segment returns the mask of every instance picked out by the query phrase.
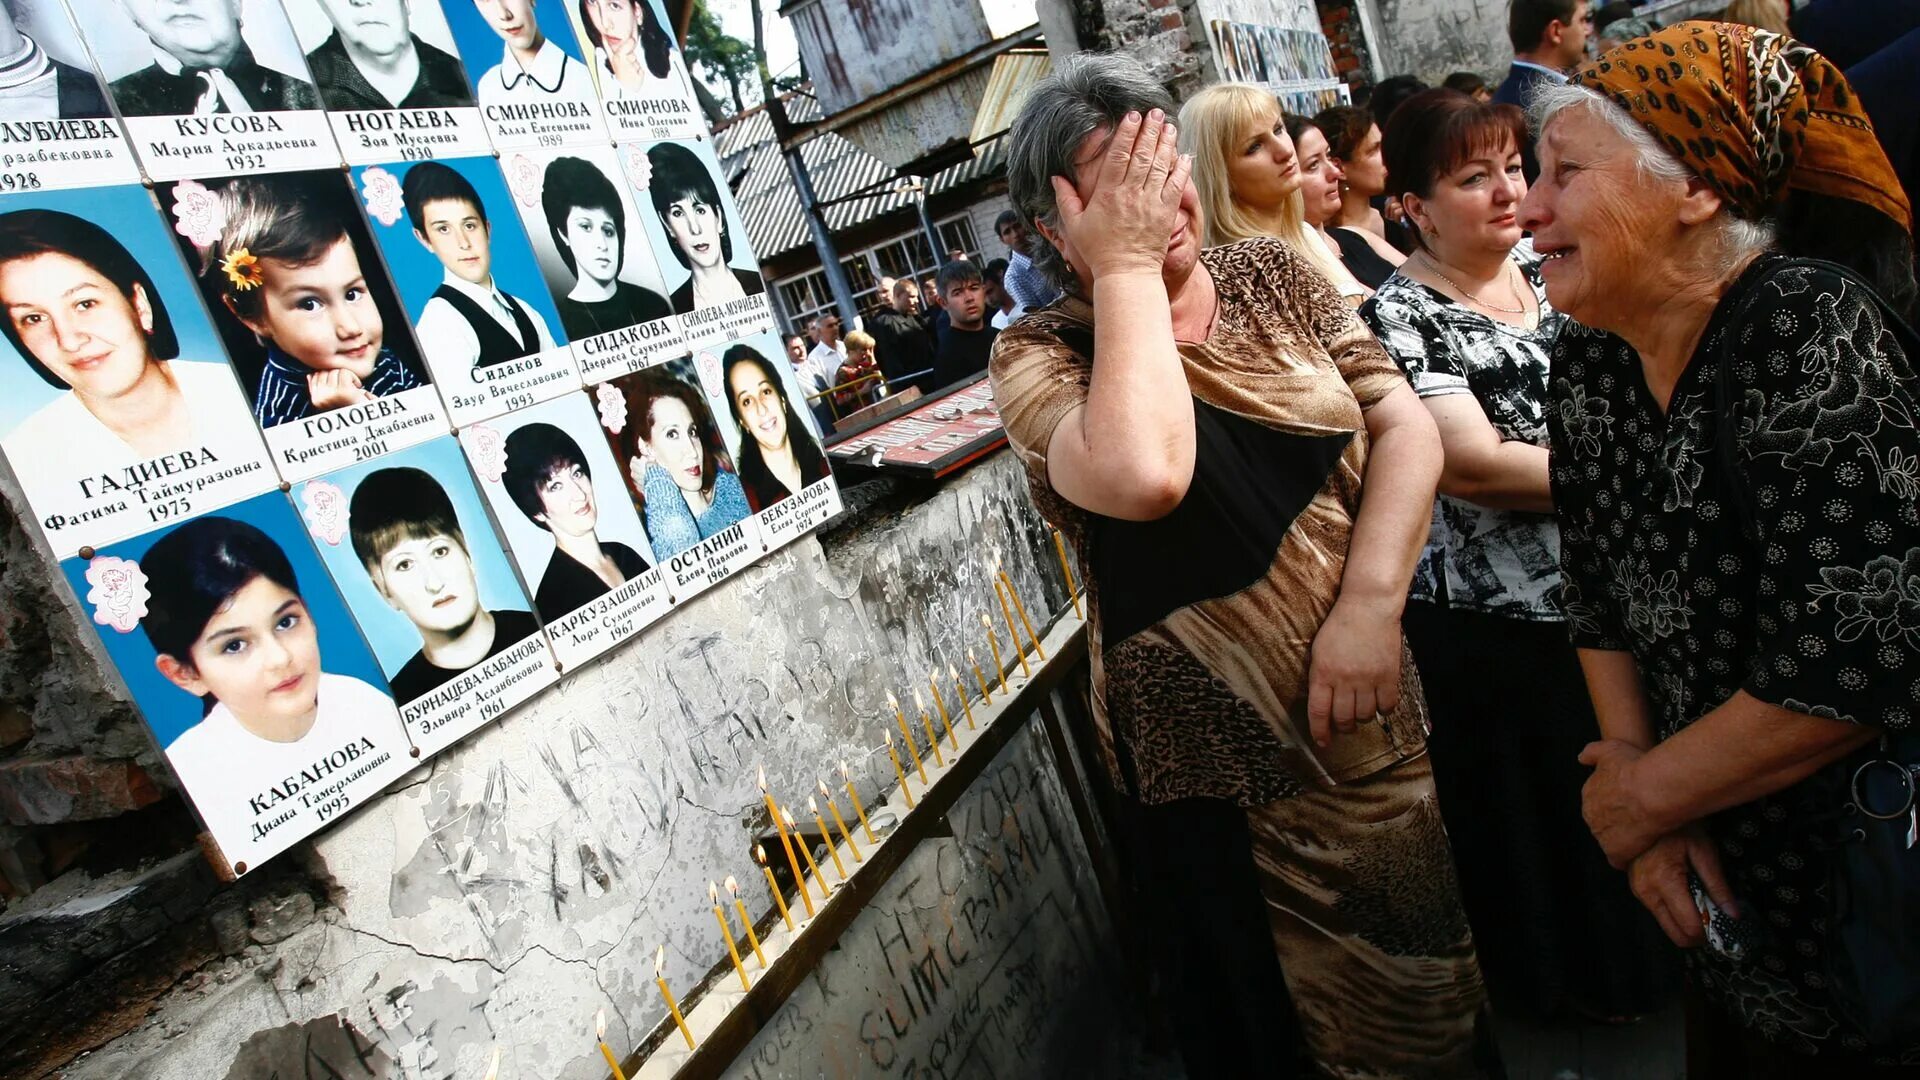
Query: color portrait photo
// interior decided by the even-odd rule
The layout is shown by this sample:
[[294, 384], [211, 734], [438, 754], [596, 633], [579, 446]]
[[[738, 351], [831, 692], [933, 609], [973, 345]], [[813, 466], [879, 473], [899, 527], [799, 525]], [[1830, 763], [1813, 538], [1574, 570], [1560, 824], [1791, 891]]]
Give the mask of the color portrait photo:
[[8, 196], [0, 201], [0, 418], [0, 443], [34, 513], [59, 557], [266, 491], [278, 483], [220, 340], [145, 188], [129, 186]]
[[445, 420], [404, 314], [343, 174], [338, 172], [307, 172], [162, 184], [156, 191], [200, 284], [283, 475], [296, 480], [356, 460], [355, 454], [388, 450], [444, 432]]
[[522, 575], [533, 591], [535, 608], [546, 627], [558, 658], [568, 670], [637, 632], [666, 611], [671, 601], [654, 568], [656, 559], [629, 493], [627, 473], [611, 452], [599, 426], [615, 406], [602, 401], [598, 410], [585, 393], [576, 393], [461, 429], [460, 441]]
[[557, 679], [538, 620], [495, 531], [456, 440], [445, 436], [295, 486], [292, 494], [315, 545], [380, 664], [413, 743], [429, 755], [498, 716]]
[[361, 167], [353, 170], [355, 185], [425, 357], [456, 426], [579, 389], [580, 381], [564, 330], [495, 159], [487, 157]]
[[603, 145], [607, 138], [592, 81], [565, 10], [567, 0], [444, 0], [443, 10], [457, 42], [495, 146], [501, 149], [583, 143]]
[[706, 125], [693, 99], [687, 65], [663, 10], [655, 0], [571, 0], [570, 9], [581, 40], [592, 56], [591, 66], [598, 94], [604, 104], [608, 126], [616, 141], [635, 139], [688, 138], [705, 132]]
[[410, 750], [381, 672], [285, 495], [276, 491], [103, 548], [90, 559], [69, 559], [61, 565], [129, 692], [198, 812], [236, 872], [245, 872], [368, 799], [413, 765]]

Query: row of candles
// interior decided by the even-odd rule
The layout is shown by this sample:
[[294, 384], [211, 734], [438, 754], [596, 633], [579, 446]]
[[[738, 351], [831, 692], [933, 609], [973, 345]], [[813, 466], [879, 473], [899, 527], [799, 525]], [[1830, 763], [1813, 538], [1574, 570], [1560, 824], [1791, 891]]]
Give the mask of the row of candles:
[[[809, 877], [824, 903], [832, 888], [800, 833], [790, 808], [778, 804], [768, 787], [764, 765], [759, 769], [758, 784], [807, 919], [817, 914]], [[735, 877], [729, 875], [722, 884], [709, 883], [709, 896], [721, 937], [744, 992], [753, 986], [742, 958], [741, 937], [760, 970], [767, 968], [767, 959]], [[827, 783], [817, 780], [819, 796], [808, 795], [807, 805], [842, 885], [850, 877], [838, 849], [844, 844], [856, 866], [865, 860]], [[1040, 660], [1047, 658], [1023, 603], [995, 553], [992, 569], [996, 594], [1023, 676], [1031, 678], [1021, 631]], [[690, 1051], [698, 1045], [664, 976], [665, 946], [660, 945], [654, 958], [655, 980], [663, 1002]], [[778, 913], [791, 934], [798, 930], [763, 846], [755, 844], [754, 853]], [[892, 692], [887, 695], [914, 771], [924, 787], [931, 783], [908, 720]], [[838, 766], [854, 814], [869, 845], [880, 843], [844, 759]], [[958, 755], [960, 746], [936, 669], [928, 675], [928, 687], [950, 748]], [[911, 693], [937, 769], [946, 765], [939, 737], [918, 687]], [[889, 729], [882, 727], [883, 738], [907, 809], [916, 806], [908, 774]], [[948, 663], [947, 674], [968, 730], [975, 730], [974, 712], [957, 668]], [[1008, 677], [990, 616], [981, 614], [1002, 695], [1009, 691]], [[605, 1040], [606, 1023], [603, 1009], [596, 1017], [596, 1040], [615, 1080], [626, 1080], [615, 1054]], [[1054, 530], [1053, 538], [1077, 617], [1084, 617], [1061, 535]], [[989, 684], [971, 647], [966, 652], [982, 703], [992, 705]], [[724, 887], [743, 932], [737, 938], [720, 894]], [[817, 799], [823, 798], [841, 841], [837, 845]], [[495, 1070], [490, 1068], [486, 1080], [494, 1080]]]

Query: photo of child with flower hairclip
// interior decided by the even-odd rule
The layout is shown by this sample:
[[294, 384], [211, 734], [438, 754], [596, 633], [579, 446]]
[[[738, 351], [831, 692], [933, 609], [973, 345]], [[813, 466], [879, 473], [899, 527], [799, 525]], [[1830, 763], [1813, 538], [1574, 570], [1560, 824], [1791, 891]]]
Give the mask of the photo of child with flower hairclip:
[[341, 175], [321, 172], [280, 174], [161, 185], [162, 202], [176, 222], [175, 232], [185, 238], [203, 290], [251, 395], [254, 418], [263, 429], [410, 390], [430, 383], [395, 295]]

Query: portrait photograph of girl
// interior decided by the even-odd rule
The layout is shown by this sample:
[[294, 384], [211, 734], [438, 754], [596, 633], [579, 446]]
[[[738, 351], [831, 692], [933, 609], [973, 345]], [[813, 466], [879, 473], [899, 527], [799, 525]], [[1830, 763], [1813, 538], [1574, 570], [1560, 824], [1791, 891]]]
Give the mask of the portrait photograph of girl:
[[401, 308], [342, 173], [317, 171], [166, 184], [157, 188], [163, 209], [173, 219], [244, 384], [250, 389], [254, 416], [263, 430], [351, 405], [363, 404], [430, 384]]
[[697, 133], [702, 125], [690, 96], [691, 91], [685, 62], [664, 17], [652, 0], [572, 0], [581, 38], [593, 54], [591, 69], [600, 97], [608, 102], [625, 101], [674, 102], [679, 108], [647, 110], [647, 128], [657, 137], [684, 137]]
[[617, 460], [625, 463], [624, 475], [634, 500], [641, 509], [648, 536], [658, 559], [670, 559], [745, 518], [751, 511], [740, 477], [734, 469], [691, 360], [676, 360], [613, 380], [591, 390], [596, 396], [615, 389], [624, 408], [618, 430], [602, 415], [607, 441]]
[[222, 470], [254, 460], [263, 466], [237, 486], [221, 482], [205, 493], [208, 506], [264, 490], [276, 483], [240, 387], [185, 271], [143, 188], [125, 186], [10, 197], [0, 218], [0, 427], [0, 442], [40, 519], [62, 555], [85, 545], [118, 538], [151, 524], [137, 509], [128, 524], [95, 520], [69, 527], [56, 520], [125, 497], [109, 478], [145, 461], [210, 451]]
[[632, 179], [648, 193], [654, 215], [648, 229], [658, 263], [670, 282], [681, 272], [688, 276], [671, 291], [670, 302], [679, 315], [764, 293], [765, 287], [733, 202], [705, 148], [676, 142], [659, 142], [646, 151], [647, 176]]
[[721, 367], [730, 418], [738, 434], [738, 475], [750, 508], [756, 513], [800, 492], [831, 475], [828, 462], [817, 435], [810, 410], [795, 405], [799, 399], [788, 364], [769, 359], [780, 355], [778, 338], [770, 333], [729, 345], [721, 355]]
[[[255, 864], [315, 829], [412, 766], [408, 745], [383, 677], [285, 495], [277, 491], [102, 549], [91, 560], [69, 559], [62, 565], [157, 741], [229, 860]], [[323, 816], [318, 809], [332, 797], [303, 807], [302, 800], [265, 794], [331, 759], [339, 763], [330, 773], [337, 780], [384, 755], [387, 760], [337, 794], [345, 799]], [[282, 811], [294, 811], [289, 821], [270, 826]]]
[[622, 172], [610, 148], [580, 148], [545, 157], [517, 154], [505, 164], [532, 241], [568, 338], [577, 341], [671, 315], [637, 210], [623, 190]]
[[625, 489], [621, 470], [597, 433], [598, 420], [587, 396], [577, 393], [514, 412], [500, 419], [462, 429], [461, 440], [524, 578], [534, 590], [534, 607], [544, 622], [552, 623], [649, 570], [656, 560]]

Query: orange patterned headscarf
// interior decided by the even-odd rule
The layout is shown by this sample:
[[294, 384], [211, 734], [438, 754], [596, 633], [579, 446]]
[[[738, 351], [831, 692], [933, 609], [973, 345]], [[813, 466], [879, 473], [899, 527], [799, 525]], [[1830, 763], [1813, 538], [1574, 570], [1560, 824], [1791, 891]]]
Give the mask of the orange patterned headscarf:
[[1911, 232], [1911, 206], [1862, 106], [1841, 71], [1815, 50], [1782, 36], [1743, 25], [1690, 20], [1618, 46], [1573, 74], [1571, 82], [1598, 92], [1621, 107], [1744, 217], [1757, 220], [1795, 189], [1856, 201], [1875, 208]]

